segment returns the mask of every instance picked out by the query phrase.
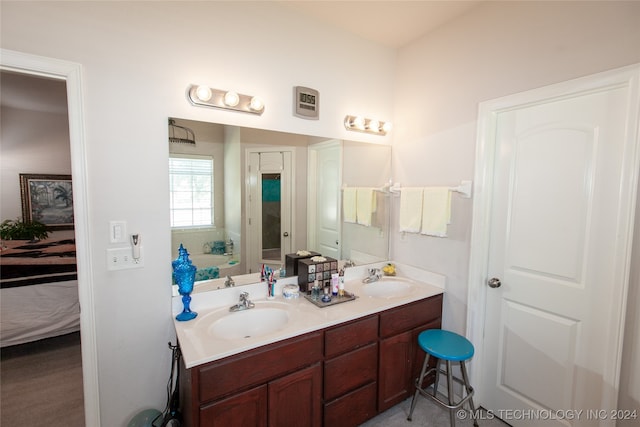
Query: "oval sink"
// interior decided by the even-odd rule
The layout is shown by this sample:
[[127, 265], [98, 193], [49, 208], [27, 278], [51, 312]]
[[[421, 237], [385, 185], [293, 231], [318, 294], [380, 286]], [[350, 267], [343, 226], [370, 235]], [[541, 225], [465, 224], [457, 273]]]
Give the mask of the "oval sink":
[[367, 284], [364, 285], [362, 289], [363, 294], [370, 297], [383, 298], [392, 298], [405, 296], [411, 293], [415, 286], [409, 281], [393, 278], [383, 278], [378, 281]]
[[285, 309], [268, 307], [266, 308], [255, 308], [237, 312], [231, 312], [212, 323], [208, 332], [216, 338], [231, 340], [245, 338], [259, 337], [265, 335], [275, 332], [285, 327], [289, 320], [289, 314]]

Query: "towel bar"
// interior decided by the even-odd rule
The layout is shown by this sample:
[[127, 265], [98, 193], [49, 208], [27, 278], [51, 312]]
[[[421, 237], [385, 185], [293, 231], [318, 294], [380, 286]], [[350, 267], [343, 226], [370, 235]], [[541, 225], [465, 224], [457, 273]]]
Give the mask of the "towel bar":
[[[462, 198], [471, 198], [472, 191], [472, 187], [473, 181], [461, 181], [460, 185], [456, 187], [450, 187], [449, 190], [460, 193]], [[387, 190], [392, 193], [399, 194], [401, 190], [401, 187], [399, 183], [396, 183]]]

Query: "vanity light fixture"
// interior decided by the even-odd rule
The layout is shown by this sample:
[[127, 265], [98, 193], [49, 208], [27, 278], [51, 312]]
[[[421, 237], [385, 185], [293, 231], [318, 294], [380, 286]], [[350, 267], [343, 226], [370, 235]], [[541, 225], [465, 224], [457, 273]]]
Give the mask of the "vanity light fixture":
[[364, 132], [373, 134], [386, 135], [391, 129], [391, 123], [367, 118], [360, 116], [346, 115], [344, 121], [344, 125], [347, 130]]
[[239, 95], [235, 92], [231, 91], [228, 91], [224, 96], [224, 104], [229, 107], [235, 107], [239, 104], [240, 99]]
[[262, 99], [258, 97], [241, 94], [233, 91], [226, 91], [212, 88], [200, 85], [189, 85], [187, 95], [189, 100], [193, 105], [225, 109], [256, 114], [261, 115], [264, 111], [265, 105]]

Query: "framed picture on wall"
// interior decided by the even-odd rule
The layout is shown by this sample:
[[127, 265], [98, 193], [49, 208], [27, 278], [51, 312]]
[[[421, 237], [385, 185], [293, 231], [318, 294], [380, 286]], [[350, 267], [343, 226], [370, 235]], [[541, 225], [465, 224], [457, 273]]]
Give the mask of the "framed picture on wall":
[[49, 230], [58, 230], [73, 229], [74, 225], [72, 180], [70, 175], [32, 174], [19, 174], [20, 179], [23, 221], [28, 222], [35, 220], [45, 224]]

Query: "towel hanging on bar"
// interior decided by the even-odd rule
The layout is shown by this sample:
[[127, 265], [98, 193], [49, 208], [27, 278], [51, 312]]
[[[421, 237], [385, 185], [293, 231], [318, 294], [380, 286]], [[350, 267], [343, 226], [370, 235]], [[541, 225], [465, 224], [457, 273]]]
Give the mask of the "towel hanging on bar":
[[357, 207], [356, 201], [357, 195], [355, 187], [343, 188], [343, 218], [344, 222], [351, 223], [356, 223], [356, 219]]
[[451, 193], [449, 187], [426, 187], [423, 191], [422, 219], [421, 234], [440, 237], [447, 237], [447, 226], [450, 222], [451, 214]]
[[423, 200], [423, 188], [419, 187], [409, 187], [401, 189], [400, 201], [399, 224], [399, 232], [405, 232], [417, 233], [421, 232]]
[[357, 216], [356, 214], [358, 224], [366, 226], [371, 226], [371, 221], [372, 215], [375, 211], [374, 202], [375, 204], [374, 192], [374, 188], [366, 188], [362, 187], [357, 189], [357, 196], [356, 200], [357, 206]]

